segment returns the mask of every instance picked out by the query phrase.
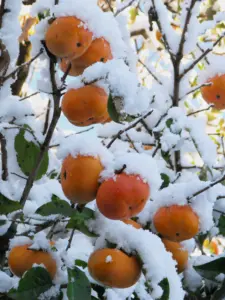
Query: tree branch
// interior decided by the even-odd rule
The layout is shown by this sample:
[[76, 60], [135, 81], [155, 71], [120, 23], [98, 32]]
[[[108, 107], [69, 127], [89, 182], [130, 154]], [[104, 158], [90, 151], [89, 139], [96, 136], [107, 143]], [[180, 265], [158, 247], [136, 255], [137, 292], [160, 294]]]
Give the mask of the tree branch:
[[213, 49], [221, 40], [225, 36], [224, 34], [222, 35], [218, 38], [216, 42], [215, 41], [212, 48], [209, 48], [200, 55], [200, 57], [196, 59], [193, 63], [180, 74], [180, 79], [191, 70], [195, 67], [195, 65], [209, 54]]
[[1, 151], [2, 167], [2, 180], [5, 181], [7, 180], [8, 176], [8, 158], [6, 146], [7, 146], [6, 140], [2, 133], [0, 133], [0, 137]]
[[59, 108], [61, 94], [60, 90], [58, 90], [56, 81], [55, 76], [55, 63], [51, 58], [49, 68], [51, 82], [52, 88], [53, 91], [57, 91], [53, 94], [54, 106], [54, 110], [52, 119], [48, 130], [44, 141], [40, 149], [40, 152], [35, 165], [27, 180], [25, 187], [20, 200], [20, 205], [24, 205], [26, 201], [32, 187], [38, 171], [44, 157], [44, 155], [48, 149], [49, 145], [55, 129], [57, 123], [60, 117], [61, 111], [60, 106]]
[[206, 111], [215, 106], [213, 105], [208, 106], [207, 108], [195, 111], [191, 113], [187, 114], [187, 116], [190, 116], [201, 112]]
[[122, 130], [119, 131], [109, 143], [107, 146], [107, 148], [110, 148], [115, 141], [117, 139], [124, 133], [132, 128], [133, 128], [140, 122], [147, 117], [152, 114], [153, 110], [150, 111], [146, 114], [130, 125], [126, 128]]

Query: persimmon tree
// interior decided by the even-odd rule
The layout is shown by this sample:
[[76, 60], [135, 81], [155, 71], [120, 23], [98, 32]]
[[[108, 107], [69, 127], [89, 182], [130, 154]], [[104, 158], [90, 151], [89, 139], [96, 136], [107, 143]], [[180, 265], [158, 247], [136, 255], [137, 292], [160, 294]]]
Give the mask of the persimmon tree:
[[[225, 106], [224, 7], [223, 0], [128, 0], [124, 1], [102, 0], [2, 0], [0, 12], [0, 143], [1, 147], [0, 214], [0, 299], [76, 299], [138, 300], [225, 299], [224, 281], [225, 189], [224, 110]], [[69, 134], [60, 128], [61, 116], [74, 128]]]

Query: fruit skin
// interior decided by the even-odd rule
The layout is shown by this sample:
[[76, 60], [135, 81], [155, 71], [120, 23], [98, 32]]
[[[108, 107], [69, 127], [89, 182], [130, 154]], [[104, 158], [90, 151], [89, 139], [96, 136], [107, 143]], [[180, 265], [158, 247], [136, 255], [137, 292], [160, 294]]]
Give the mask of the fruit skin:
[[[82, 74], [85, 69], [90, 66], [97, 62], [108, 62], [106, 61], [113, 59], [109, 43], [103, 38], [99, 38], [94, 40], [90, 46], [84, 54], [78, 58], [71, 61], [71, 68], [69, 74], [69, 75], [73, 76], [77, 76]], [[62, 71], [66, 72], [69, 63], [70, 62], [65, 59], [63, 59], [60, 66]]]
[[112, 178], [108, 179], [102, 183], [98, 191], [96, 199], [97, 204], [98, 208], [102, 214], [106, 217], [110, 219], [117, 220], [121, 220], [128, 219], [135, 216], [142, 211], [148, 199], [150, 194], [150, 190], [149, 185], [142, 180], [139, 175], [130, 175], [123, 173], [121, 173]]
[[45, 37], [46, 45], [49, 51], [53, 54], [58, 57], [65, 57], [71, 59], [77, 58], [83, 54], [88, 48], [91, 45], [92, 41], [93, 34], [82, 26], [83, 22], [79, 19], [73, 16], [67, 16], [65, 17], [60, 17], [53, 21], [47, 30]]
[[177, 263], [177, 269], [178, 273], [179, 273], [183, 272], [187, 265], [188, 259], [188, 251], [184, 249], [182, 245], [180, 243], [171, 241], [166, 239], [162, 239], [162, 241], [167, 251], [172, 253], [173, 260], [174, 259]]
[[85, 204], [95, 199], [99, 185], [98, 181], [100, 174], [103, 169], [102, 165], [99, 158], [97, 158], [90, 156], [83, 156], [79, 155], [75, 158], [69, 155], [64, 159], [62, 166], [61, 173], [61, 185], [64, 193], [67, 198], [73, 203]]
[[199, 228], [199, 218], [189, 205], [185, 205], [181, 206], [177, 205], [173, 205], [168, 207], [161, 207], [156, 213], [153, 218], [153, 222], [156, 229], [162, 236], [172, 241], [178, 241], [176, 242], [182, 241], [193, 238], [198, 232]]
[[201, 89], [201, 93], [203, 98], [206, 102], [210, 104], [214, 104], [214, 107], [219, 110], [225, 109], [225, 74], [223, 75], [217, 75], [207, 81], [207, 83], [213, 83], [209, 86], [203, 86]]
[[62, 110], [67, 119], [73, 124], [80, 127], [98, 123], [104, 123], [109, 117], [107, 110], [108, 95], [103, 89], [94, 85], [89, 85], [76, 89], [71, 89], [64, 94], [62, 101]]
[[142, 226], [133, 220], [131, 219], [126, 219], [128, 220], [123, 220], [124, 223], [130, 225], [131, 225], [135, 228], [138, 229], [142, 228]]
[[32, 245], [30, 244], [20, 246], [16, 246], [12, 248], [9, 254], [8, 261], [10, 269], [12, 273], [19, 277], [22, 277], [24, 273], [28, 270], [32, 268], [33, 263], [40, 264], [44, 264], [52, 279], [53, 279], [55, 275], [57, 270], [57, 266], [56, 262], [50, 253], [43, 251], [31, 250], [27, 249]]
[[[117, 288], [127, 288], [133, 285], [137, 282], [140, 277], [141, 273], [141, 264], [138, 258], [134, 256], [128, 256], [123, 252], [117, 249], [112, 249], [107, 248], [101, 249], [94, 251], [89, 258], [88, 265], [88, 269], [90, 274], [94, 279], [100, 283], [104, 284], [106, 286]], [[112, 260], [107, 262], [107, 258]]]

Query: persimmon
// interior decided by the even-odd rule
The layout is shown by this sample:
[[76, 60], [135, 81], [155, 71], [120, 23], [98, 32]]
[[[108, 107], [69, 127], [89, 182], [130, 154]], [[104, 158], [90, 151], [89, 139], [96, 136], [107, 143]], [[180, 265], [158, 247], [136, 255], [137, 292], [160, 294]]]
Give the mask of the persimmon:
[[133, 220], [131, 219], [130, 219], [123, 220], [124, 223], [132, 226], [137, 229], [143, 228], [142, 227], [142, 226]]
[[130, 175], [123, 173], [115, 175], [113, 178], [106, 179], [101, 185], [97, 193], [96, 201], [98, 208], [102, 214], [106, 217], [110, 219], [117, 220], [124, 220], [133, 217], [142, 211], [149, 197], [150, 193], [150, 189], [148, 184], [144, 182], [140, 176], [136, 175]]
[[84, 72], [85, 68], [85, 67], [81, 65], [81, 66], [76, 65], [76, 59], [71, 61], [69, 59], [63, 58], [60, 63], [60, 67], [61, 71], [65, 73], [68, 70], [70, 62], [71, 64], [68, 74], [71, 76], [78, 76], [82, 74]]
[[64, 193], [67, 198], [73, 203], [85, 204], [95, 199], [99, 185], [98, 181], [100, 173], [104, 169], [99, 158], [90, 156], [85, 156], [79, 155], [74, 157], [69, 154], [64, 160], [62, 164], [61, 175], [61, 185]]
[[[103, 38], [99, 38], [95, 39], [87, 50], [83, 55], [78, 58], [71, 61], [71, 66], [70, 70], [68, 74], [72, 76], [77, 76], [82, 74], [86, 68], [97, 62], [106, 62], [111, 59], [113, 58], [112, 55], [109, 43]], [[67, 72], [66, 71], [70, 62], [69, 60], [63, 59], [61, 63], [60, 67], [63, 72]]]
[[187, 265], [188, 259], [188, 251], [184, 249], [184, 248], [180, 243], [171, 241], [166, 239], [162, 239], [162, 241], [167, 251], [172, 253], [173, 260], [174, 259], [177, 263], [177, 269], [178, 273], [179, 273], [183, 272]]
[[129, 256], [120, 250], [116, 249], [104, 248], [106, 249], [100, 249], [93, 252], [89, 258], [88, 263], [88, 269], [91, 276], [97, 281], [102, 284], [109, 287], [120, 288], [127, 288], [133, 285], [137, 282], [140, 277], [141, 273], [141, 263], [137, 257], [133, 256]]
[[199, 218], [197, 215], [189, 205], [185, 205], [181, 206], [177, 205], [172, 205], [167, 207], [161, 207], [156, 213], [153, 218], [153, 222], [156, 229], [162, 236], [170, 240], [175, 241], [181, 241], [185, 240], [190, 239], [195, 236], [198, 232], [199, 228]]
[[156, 32], [156, 39], [159, 41], [161, 41], [162, 37], [162, 33], [158, 30]]
[[100, 123], [104, 123], [109, 117], [107, 110], [108, 95], [103, 89], [94, 85], [89, 85], [76, 89], [71, 89], [67, 91], [63, 97], [62, 102], [62, 110], [67, 119], [73, 124], [77, 126], [87, 126], [93, 124]]
[[65, 17], [60, 17], [54, 20], [51, 24], [47, 30], [45, 37], [46, 46], [51, 53], [58, 57], [65, 57], [71, 59], [77, 58], [83, 54], [88, 48], [92, 42], [93, 34], [87, 29], [82, 21], [74, 16], [67, 16]]
[[[45, 266], [51, 277], [53, 279], [56, 273], [57, 269], [57, 265], [55, 260], [50, 253], [40, 250], [33, 250], [28, 248], [32, 245], [30, 244], [24, 244], [26, 245], [22, 245], [13, 247], [9, 253], [8, 260], [9, 266], [12, 273], [19, 277], [22, 277], [25, 272], [32, 268], [33, 264], [42, 264]], [[54, 244], [54, 241], [49, 244]]]
[[211, 83], [211, 85], [201, 87], [201, 93], [203, 98], [206, 102], [210, 104], [214, 104], [214, 107], [219, 110], [225, 109], [225, 74], [221, 75], [217, 75], [209, 79], [206, 83]]

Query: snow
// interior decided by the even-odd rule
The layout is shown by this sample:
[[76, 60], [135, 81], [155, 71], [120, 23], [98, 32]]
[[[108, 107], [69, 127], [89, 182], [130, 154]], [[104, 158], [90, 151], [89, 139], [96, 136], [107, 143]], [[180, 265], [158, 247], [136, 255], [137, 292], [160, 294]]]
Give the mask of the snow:
[[73, 136], [69, 137], [63, 141], [58, 150], [57, 154], [59, 159], [63, 159], [69, 155], [69, 154], [75, 157], [78, 155], [88, 156], [99, 157], [100, 160], [103, 165], [103, 166], [107, 167], [111, 162], [113, 157], [111, 153], [101, 144], [100, 140], [99, 140], [94, 136], [86, 138], [82, 135], [78, 135], [80, 136]]
[[113, 261], [111, 256], [109, 255], [107, 256], [105, 261], [107, 262], [105, 263], [109, 263]]
[[135, 251], [139, 254], [141, 259], [143, 262], [143, 267], [146, 271], [145, 278], [150, 281], [150, 284], [153, 289], [152, 294], [157, 297], [161, 296], [163, 290], [159, 290], [158, 284], [163, 278], [167, 277], [170, 285], [170, 293], [169, 300], [178, 299], [176, 300], [183, 299], [184, 295], [181, 285], [180, 279], [175, 269], [175, 263], [172, 258], [170, 253], [166, 251], [159, 237], [145, 230], [141, 229], [137, 231], [135, 228], [128, 226], [122, 222], [118, 221], [111, 221], [102, 216], [100, 213], [96, 212], [96, 221], [89, 221], [89, 225], [91, 229], [100, 234], [100, 236], [96, 242], [95, 249], [104, 248], [106, 239], [111, 242], [117, 244], [117, 248], [121, 248], [128, 253]]

